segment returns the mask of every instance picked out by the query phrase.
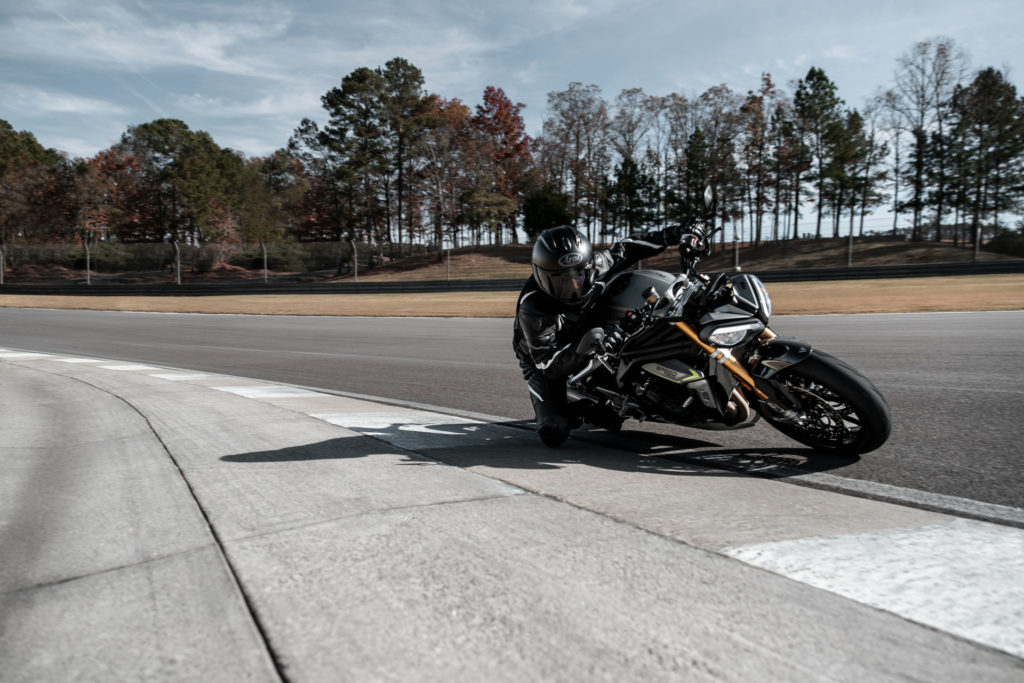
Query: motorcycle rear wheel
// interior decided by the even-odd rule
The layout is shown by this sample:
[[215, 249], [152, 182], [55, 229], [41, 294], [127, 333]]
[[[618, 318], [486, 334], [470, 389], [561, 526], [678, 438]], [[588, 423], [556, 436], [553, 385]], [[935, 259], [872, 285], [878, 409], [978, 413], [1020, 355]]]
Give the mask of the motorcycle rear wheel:
[[780, 386], [795, 402], [796, 417], [778, 415], [771, 408], [761, 407], [762, 416], [778, 430], [797, 441], [820, 451], [845, 454], [863, 454], [876, 449], [886, 442], [891, 432], [891, 413], [887, 403], [873, 383], [849, 365], [834, 356], [815, 350], [806, 359], [791, 367], [781, 371], [768, 381]]

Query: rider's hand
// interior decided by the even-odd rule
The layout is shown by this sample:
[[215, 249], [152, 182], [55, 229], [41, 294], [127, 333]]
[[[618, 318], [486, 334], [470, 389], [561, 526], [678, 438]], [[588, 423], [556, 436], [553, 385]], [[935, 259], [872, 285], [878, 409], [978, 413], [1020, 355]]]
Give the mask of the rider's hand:
[[681, 244], [688, 238], [692, 236], [698, 236], [704, 233], [704, 222], [700, 220], [694, 220], [684, 224], [671, 226], [663, 230], [663, 234], [666, 246]]
[[686, 233], [681, 236], [679, 243], [679, 250], [682, 255], [687, 258], [691, 258], [704, 252], [705, 248], [705, 243], [702, 235], [697, 233]]
[[583, 333], [577, 346], [576, 352], [580, 356], [592, 356], [602, 349], [606, 335], [604, 330], [598, 326]]
[[577, 354], [581, 356], [592, 356], [598, 353], [613, 353], [620, 348], [625, 339], [625, 335], [620, 327], [615, 323], [604, 329], [596, 327], [584, 332], [577, 346]]
[[625, 340], [625, 336], [621, 328], [616, 324], [612, 324], [604, 330], [604, 334], [603, 345], [606, 352], [613, 353], [619, 350]]

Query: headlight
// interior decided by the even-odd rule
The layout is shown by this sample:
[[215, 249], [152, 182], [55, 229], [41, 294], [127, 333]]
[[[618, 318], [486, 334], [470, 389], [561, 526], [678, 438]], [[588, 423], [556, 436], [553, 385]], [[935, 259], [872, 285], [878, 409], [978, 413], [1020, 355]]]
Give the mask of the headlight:
[[720, 347], [731, 347], [739, 345], [756, 334], [760, 334], [764, 329], [764, 325], [758, 321], [752, 321], [747, 323], [721, 326], [712, 330], [707, 337], [707, 342], [713, 346]]

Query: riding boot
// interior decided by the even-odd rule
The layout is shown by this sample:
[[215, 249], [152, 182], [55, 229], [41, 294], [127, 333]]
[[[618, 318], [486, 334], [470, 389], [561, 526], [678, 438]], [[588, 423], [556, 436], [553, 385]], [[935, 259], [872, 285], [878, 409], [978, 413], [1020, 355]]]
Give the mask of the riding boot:
[[558, 447], [567, 440], [571, 429], [570, 422], [564, 415], [565, 411], [566, 395], [564, 382], [560, 383], [550, 382], [539, 372], [535, 372], [526, 380], [534, 410], [538, 434], [544, 444], [550, 447]]

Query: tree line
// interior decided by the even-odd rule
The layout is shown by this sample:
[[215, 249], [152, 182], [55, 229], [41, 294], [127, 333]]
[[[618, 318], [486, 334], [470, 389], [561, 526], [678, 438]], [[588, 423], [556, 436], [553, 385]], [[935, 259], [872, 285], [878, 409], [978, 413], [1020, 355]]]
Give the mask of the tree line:
[[499, 87], [488, 87], [476, 107], [426, 91], [422, 71], [401, 57], [377, 68], [358, 67], [322, 96], [325, 120], [301, 120], [286, 144], [269, 156], [247, 157], [177, 119], [162, 119], [129, 127], [117, 144], [84, 160], [42, 147], [32, 134], [0, 120], [0, 250], [24, 243], [94, 244], [98, 241], [168, 243], [174, 246], [220, 245], [224, 249], [283, 241], [339, 243], [338, 272], [357, 245], [379, 257], [400, 258], [422, 244], [435, 248], [511, 242], [558, 224], [573, 223], [598, 243], [704, 214], [702, 191], [709, 184], [717, 197], [715, 222], [731, 227], [734, 239], [756, 242], [864, 233], [865, 217], [884, 207], [893, 211], [892, 234], [906, 231], [908, 239], [971, 242], [1004, 231], [1024, 201], [1024, 102], [1003, 71], [990, 67], [971, 72], [965, 55], [951, 39], [935, 38], [915, 44], [898, 59], [892, 83], [858, 109], [847, 106], [825, 71], [814, 66], [785, 93], [765, 72], [758, 88], [741, 95], [722, 84], [697, 95], [648, 95], [640, 89], [625, 89], [610, 103], [596, 86], [573, 82], [564, 91], [549, 92], [541, 136], [527, 136], [521, 110]]

